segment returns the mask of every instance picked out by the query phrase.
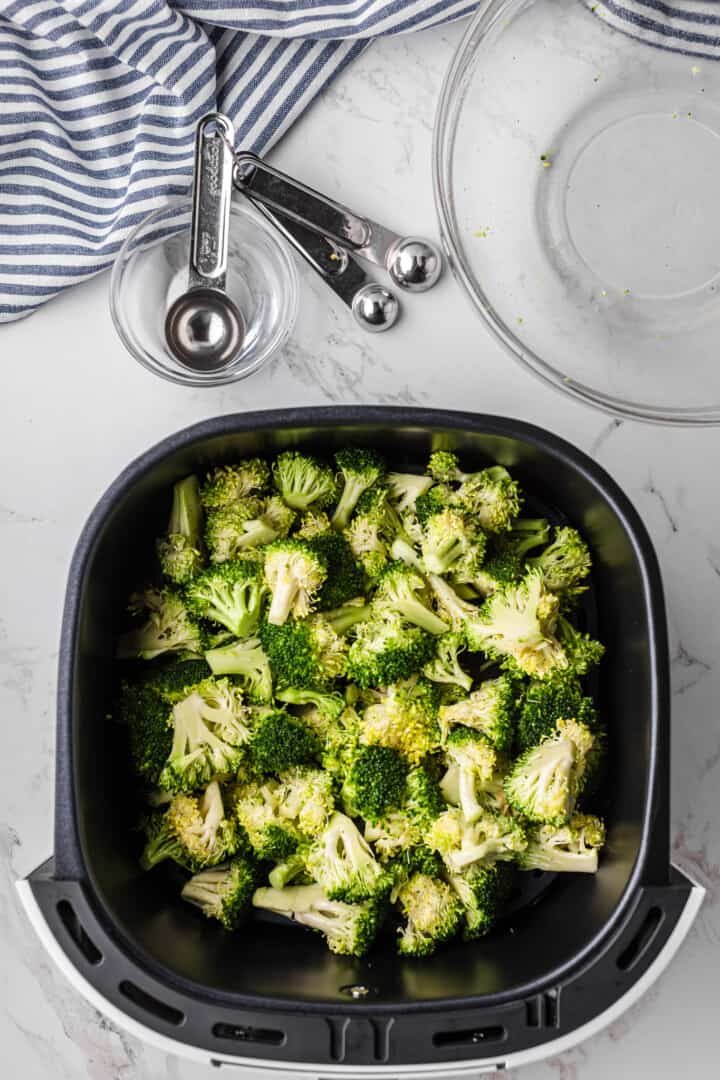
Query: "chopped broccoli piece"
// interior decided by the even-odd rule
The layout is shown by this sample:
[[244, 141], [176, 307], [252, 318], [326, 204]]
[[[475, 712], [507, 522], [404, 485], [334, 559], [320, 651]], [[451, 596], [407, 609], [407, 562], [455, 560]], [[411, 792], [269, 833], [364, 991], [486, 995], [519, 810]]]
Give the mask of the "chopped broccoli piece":
[[327, 826], [334, 809], [334, 786], [332, 778], [328, 773], [320, 769], [306, 766], [294, 766], [279, 775], [280, 785], [279, 796], [281, 817], [290, 819], [304, 837], [314, 838], [320, 835]]
[[466, 478], [467, 474], [462, 473], [459, 466], [459, 456], [452, 451], [438, 450], [431, 454], [428, 462], [427, 471], [436, 483], [447, 484], [460, 481]]
[[486, 680], [469, 697], [440, 708], [440, 721], [441, 729], [445, 734], [454, 725], [460, 724], [480, 732], [501, 752], [509, 752], [512, 746], [514, 731], [515, 703], [517, 692], [514, 680], [507, 674], [495, 679]]
[[351, 448], [338, 451], [335, 455], [335, 460], [343, 479], [343, 487], [331, 521], [332, 525], [339, 530], [346, 528], [360, 497], [384, 475], [385, 467], [382, 458], [372, 450]]
[[518, 721], [517, 738], [519, 748], [522, 752], [534, 746], [553, 733], [558, 719], [571, 717], [593, 729], [597, 722], [597, 715], [592, 699], [583, 695], [581, 683], [572, 671], [560, 671], [540, 680], [531, 680], [524, 693]]
[[205, 869], [194, 875], [184, 886], [181, 892], [182, 898], [202, 911], [207, 917], [217, 919], [226, 930], [236, 930], [243, 920], [250, 905], [258, 879], [257, 869], [254, 863], [243, 857], [239, 857], [226, 864]]
[[151, 680], [144, 680], [138, 684], [126, 682], [122, 684], [116, 716], [127, 726], [133, 763], [138, 775], [150, 784], [156, 784], [171, 750], [172, 732], [169, 723], [170, 707]]
[[410, 852], [422, 842], [422, 828], [403, 810], [393, 810], [374, 822], [365, 821], [364, 836], [383, 863], [392, 860], [391, 869], [395, 880], [402, 876], [400, 871], [410, 864]]
[[311, 509], [301, 514], [299, 523], [294, 534], [299, 538], [309, 540], [326, 533], [331, 530], [330, 520], [326, 512], [321, 510], [316, 511]]
[[379, 820], [391, 809], [401, 803], [404, 795], [408, 765], [396, 750], [382, 745], [359, 746], [342, 789], [342, 799], [349, 813], [371, 822]]
[[244, 746], [249, 741], [248, 712], [238, 688], [232, 686], [227, 679], [216, 680], [209, 678], [189, 690], [188, 694], [173, 707], [171, 717], [173, 735], [170, 754], [159, 779], [161, 788], [176, 792], [188, 792], [218, 776], [230, 775], [237, 770], [244, 755]]
[[424, 495], [432, 485], [433, 481], [429, 476], [394, 472], [389, 472], [385, 478], [391, 500], [401, 515], [413, 511], [418, 497]]
[[200, 797], [181, 793], [174, 797], [166, 812], [166, 820], [187, 853], [190, 865], [194, 868], [216, 865], [237, 852], [243, 841], [235, 821], [226, 817], [221, 791], [217, 781], [212, 781]]
[[156, 812], [146, 816], [141, 823], [145, 843], [140, 859], [140, 867], [147, 872], [166, 860], [171, 860], [191, 870], [187, 853], [170, 824], [165, 813]]
[[479, 529], [471, 515], [457, 508], [447, 507], [427, 518], [423, 526], [421, 548], [424, 568], [429, 572], [444, 575], [460, 570], [463, 576], [472, 580], [472, 576], [479, 570], [485, 557], [486, 541], [484, 533]]
[[374, 702], [365, 710], [362, 727], [362, 741], [368, 745], [384, 745], [398, 750], [412, 764], [418, 764], [425, 755], [438, 748], [440, 740], [440, 732], [438, 724], [438, 693], [435, 685], [421, 678], [414, 677], [393, 684], [383, 690], [376, 693]]
[[305, 865], [306, 850], [297, 851], [275, 865], [268, 875], [268, 880], [271, 887], [275, 889], [282, 889], [294, 882], [298, 884], [310, 884]]
[[472, 824], [466, 821], [461, 810], [452, 806], [443, 812], [431, 826], [427, 839], [428, 846], [439, 853], [451, 873], [459, 873], [472, 864], [491, 864], [497, 861], [513, 861], [528, 844], [523, 826], [516, 818], [487, 811]]
[[258, 770], [263, 773], [280, 772], [294, 765], [301, 765], [317, 759], [319, 755], [319, 745], [313, 733], [303, 724], [282, 711], [277, 711], [266, 714], [258, 721], [252, 734], [249, 744], [251, 758]]
[[321, 611], [339, 608], [347, 602], [355, 599], [364, 593], [364, 575], [356, 560], [351, 546], [343, 535], [334, 530], [316, 535], [308, 541], [312, 549], [319, 554], [326, 568], [326, 576], [320, 588], [317, 600], [317, 608]]
[[457, 631], [450, 631], [436, 638], [436, 656], [423, 667], [423, 674], [431, 681], [458, 687], [470, 692], [473, 679], [461, 666], [459, 660], [459, 654], [467, 648], [464, 635]]
[[273, 626], [266, 620], [260, 626], [260, 638], [269, 660], [276, 685], [281, 688], [289, 686], [307, 689], [324, 689], [345, 670], [347, 643], [320, 614], [304, 620], [289, 620], [281, 626]]
[[280, 626], [292, 615], [299, 619], [306, 617], [314, 607], [320, 590], [327, 576], [327, 563], [324, 557], [312, 547], [308, 541], [291, 539], [278, 541], [269, 545], [266, 550], [264, 567], [265, 579], [272, 595], [267, 619], [270, 624]]
[[312, 877], [323, 887], [329, 899], [353, 903], [385, 895], [391, 887], [391, 878], [376, 860], [371, 849], [350, 818], [340, 813], [335, 812], [325, 830], [309, 849], [307, 857], [307, 868]]
[[569, 527], [556, 528], [553, 543], [538, 556], [530, 560], [531, 565], [541, 570], [546, 588], [566, 598], [574, 598], [588, 587], [581, 584], [591, 570], [591, 559], [589, 548], [576, 529]]
[[263, 649], [259, 638], [253, 637], [211, 650], [205, 654], [207, 662], [214, 675], [233, 675], [233, 680], [241, 685], [249, 700], [256, 703], [266, 703], [272, 699], [273, 685], [269, 660]]
[[448, 736], [446, 744], [446, 759], [451, 770], [456, 768], [457, 800], [467, 823], [472, 824], [482, 816], [486, 809], [478, 796], [478, 789], [484, 784], [492, 781], [495, 773], [497, 762], [496, 752], [491, 743], [480, 733], [469, 728], [457, 727], [452, 730]]
[[199, 483], [196, 476], [192, 475], [174, 484], [171, 511], [166, 534], [156, 542], [156, 549], [161, 570], [164, 576], [176, 584], [183, 585], [192, 579], [202, 568], [204, 561], [202, 549], [202, 523], [203, 514], [200, 499]]
[[453, 889], [446, 882], [422, 873], [415, 873], [397, 891], [397, 901], [406, 922], [399, 932], [398, 951], [403, 955], [421, 957], [428, 956], [435, 952], [439, 945], [451, 939], [460, 928], [463, 917], [463, 905]]
[[421, 669], [433, 654], [435, 648], [434, 639], [431, 635], [415, 626], [407, 626], [400, 615], [388, 612], [383, 618], [378, 615], [357, 627], [355, 638], [348, 651], [346, 672], [349, 678], [362, 688], [385, 686], [410, 676]]
[[570, 668], [576, 675], [582, 676], [599, 663], [605, 652], [605, 647], [587, 633], [583, 633], [573, 626], [564, 616], [560, 615], [557, 622], [558, 637]]
[[467, 477], [461, 484], [457, 492], [458, 504], [475, 516], [481, 528], [490, 533], [501, 533], [509, 531], [520, 510], [522, 500], [519, 486], [503, 466], [494, 466]]
[[252, 781], [240, 785], [236, 791], [234, 809], [238, 820], [243, 829], [256, 856], [263, 860], [285, 860], [294, 853], [302, 837], [292, 820], [282, 814], [282, 787], [277, 779], [269, 779], [260, 784]]
[[309, 689], [286, 687], [276, 693], [276, 699], [285, 703], [298, 706], [312, 705], [319, 713], [324, 720], [323, 728], [337, 720], [345, 708], [345, 701], [339, 693], [332, 693]]
[[212, 562], [221, 563], [238, 557], [246, 552], [276, 540], [283, 533], [277, 527], [275, 521], [265, 514], [266, 505], [262, 500], [252, 496], [248, 496], [242, 500], [230, 503], [207, 513], [205, 532], [205, 542]]
[[181, 596], [169, 587], [162, 588], [148, 587], [142, 592], [133, 594], [130, 598], [128, 609], [131, 614], [139, 618], [145, 616], [144, 622], [119, 636], [116, 649], [116, 658], [150, 660], [169, 652], [200, 655], [203, 649], [203, 634], [198, 624], [191, 616]]
[[414, 512], [419, 525], [423, 527], [430, 518], [453, 506], [454, 496], [452, 488], [444, 484], [435, 484], [417, 498], [414, 508]]
[[201, 492], [202, 504], [209, 509], [224, 507], [243, 499], [247, 496], [265, 490], [269, 483], [270, 471], [266, 463], [258, 458], [244, 460], [235, 465], [225, 465], [214, 468], [207, 474]]
[[438, 617], [422, 598], [425, 592], [425, 582], [417, 572], [402, 562], [398, 561], [392, 563], [384, 570], [377, 583], [377, 589], [373, 603], [379, 612], [395, 612], [405, 619], [432, 634], [441, 634], [449, 629], [448, 624]]
[[371, 616], [371, 605], [363, 603], [363, 597], [359, 597], [354, 600], [332, 610], [323, 611], [323, 618], [335, 631], [339, 636], [348, 633], [357, 623], [366, 621]]
[[369, 578], [376, 578], [387, 564], [389, 555], [388, 545], [382, 535], [382, 524], [377, 514], [367, 513], [363, 514], [357, 513], [345, 531], [346, 538], [354, 555]]
[[446, 807], [439, 785], [430, 772], [423, 764], [411, 769], [408, 775], [405, 808], [411, 819], [425, 829], [443, 812]]
[[[467, 867], [464, 872], [450, 875], [450, 883], [457, 894], [465, 910], [464, 940], [474, 940], [486, 934], [495, 922], [507, 897], [514, 876], [514, 869], [509, 863], [496, 863], [488, 866], [476, 863]], [[518, 857], [522, 859], [526, 853], [522, 852]]]
[[247, 560], [234, 560], [212, 566], [194, 579], [187, 589], [188, 606], [196, 617], [207, 618], [220, 624], [236, 637], [241, 638], [254, 634], [258, 628], [267, 591], [260, 566]]
[[564, 826], [542, 825], [535, 828], [529, 835], [528, 848], [518, 857], [521, 869], [560, 872], [572, 872], [595, 873], [598, 867], [598, 852], [605, 842], [605, 826], [600, 818], [590, 815], [575, 813]]
[[283, 889], [261, 888], [256, 891], [253, 898], [254, 906], [286, 916], [303, 925], [322, 933], [330, 950], [340, 955], [362, 956], [368, 951], [374, 940], [382, 920], [382, 909], [372, 901], [361, 903], [346, 903], [329, 899], [319, 885], [288, 886]]
[[277, 456], [273, 469], [273, 481], [276, 488], [280, 493], [285, 503], [295, 510], [306, 512], [311, 506], [315, 511], [321, 510], [336, 500], [337, 486], [333, 470], [310, 455], [295, 451], [286, 451]]
[[594, 745], [593, 735], [586, 725], [570, 718], [558, 720], [554, 733], [539, 744], [524, 752], [514, 763], [505, 781], [504, 787], [508, 802], [513, 809], [531, 821], [556, 825], [563, 825], [572, 813], [585, 773], [587, 758]]

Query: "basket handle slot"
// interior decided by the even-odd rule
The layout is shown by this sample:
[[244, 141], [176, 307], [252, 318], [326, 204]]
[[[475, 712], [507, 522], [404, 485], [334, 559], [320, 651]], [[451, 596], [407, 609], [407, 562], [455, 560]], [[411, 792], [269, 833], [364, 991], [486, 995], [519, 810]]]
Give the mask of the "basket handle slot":
[[57, 913], [69, 936], [88, 963], [94, 966], [100, 964], [103, 959], [103, 954], [86, 932], [72, 904], [66, 899], [61, 899], [56, 906]]

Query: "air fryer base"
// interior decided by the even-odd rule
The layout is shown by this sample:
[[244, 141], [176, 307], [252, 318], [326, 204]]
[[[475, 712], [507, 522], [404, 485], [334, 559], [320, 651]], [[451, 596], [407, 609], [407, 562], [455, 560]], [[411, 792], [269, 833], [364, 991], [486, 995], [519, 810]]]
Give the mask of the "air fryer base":
[[[670, 884], [642, 887], [620, 929], [608, 944], [560, 986], [551, 987], [541, 995], [500, 1007], [420, 1010], [398, 1018], [386, 1009], [378, 1009], [377, 1016], [326, 1015], [314, 1019], [324, 1030], [329, 1051], [326, 1061], [274, 1060], [264, 1057], [253, 1035], [267, 1038], [276, 1030], [285, 1043], [289, 1021], [295, 1029], [292, 1041], [313, 1027], [310, 1016], [300, 1008], [288, 1017], [281, 1009], [251, 1014], [199, 998], [179, 1000], [177, 992], [159, 986], [113, 946], [94, 919], [80, 883], [54, 880], [52, 858], [16, 886], [24, 910], [49, 955], [76, 990], [113, 1023], [164, 1052], [215, 1067], [232, 1066], [249, 1080], [261, 1074], [269, 1080], [328, 1080], [424, 1076], [447, 1080], [519, 1067], [562, 1053], [614, 1022], [646, 992], [664, 970], [688, 934], [707, 890], [673, 865]], [[409, 1024], [425, 1034], [434, 1029], [431, 1044], [452, 1047], [462, 1055], [462, 1046], [478, 1048], [477, 1056], [410, 1064], [389, 1061], [392, 1030], [397, 1023], [403, 1043], [412, 1036]], [[215, 1047], [224, 1038], [245, 1043], [253, 1056], [239, 1056]], [[187, 1025], [189, 1035], [204, 1030], [208, 1046], [184, 1040], [181, 1029]], [[497, 1050], [488, 1056], [479, 1048], [494, 1043]]]

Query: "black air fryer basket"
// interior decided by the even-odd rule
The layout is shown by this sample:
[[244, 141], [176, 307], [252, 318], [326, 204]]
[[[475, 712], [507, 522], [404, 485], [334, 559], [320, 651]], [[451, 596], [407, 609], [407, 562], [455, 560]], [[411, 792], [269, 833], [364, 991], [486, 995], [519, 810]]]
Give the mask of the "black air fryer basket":
[[[54, 856], [19, 886], [27, 911], [50, 952], [82, 993], [114, 1020], [150, 1041], [201, 1060], [287, 1076], [456, 1076], [528, 1062], [558, 1052], [604, 1025], [644, 991], [681, 942], [703, 895], [669, 860], [669, 676], [663, 592], [656, 558], [641, 520], [615, 483], [589, 458], [555, 436], [517, 421], [467, 413], [376, 407], [337, 407], [235, 415], [203, 422], [165, 440], [128, 466], [100, 500], [81, 536], [70, 571], [60, 653]], [[123, 792], [127, 774], [121, 732], [106, 719], [113, 682], [113, 642], [123, 605], [151, 542], [165, 528], [172, 482], [210, 463], [295, 446], [327, 451], [350, 442], [379, 447], [397, 467], [422, 465], [433, 448], [458, 449], [469, 468], [496, 461], [509, 466], [546, 515], [578, 525], [590, 542], [594, 557], [595, 631], [608, 646], [599, 681], [599, 700], [610, 729], [608, 839], [597, 875], [524, 876], [530, 886], [512, 914], [482, 941], [451, 944], [427, 961], [399, 958], [388, 941], [363, 961], [329, 954], [321, 937], [292, 925], [256, 920], [232, 936], [180, 900], [159, 871], [144, 876], [137, 865], [138, 839], [128, 827]]]

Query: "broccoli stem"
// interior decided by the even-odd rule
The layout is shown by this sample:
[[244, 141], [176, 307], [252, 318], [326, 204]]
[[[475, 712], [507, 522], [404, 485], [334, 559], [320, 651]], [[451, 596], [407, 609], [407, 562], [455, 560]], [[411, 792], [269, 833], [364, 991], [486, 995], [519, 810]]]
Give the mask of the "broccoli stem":
[[331, 524], [335, 529], [342, 530], [346, 528], [353, 511], [359, 499], [368, 485], [365, 481], [354, 480], [350, 477], [345, 480], [342, 493], [331, 520]]
[[449, 628], [447, 623], [427, 608], [424, 604], [413, 597], [408, 596], [402, 598], [398, 604], [398, 609], [403, 616], [416, 625], [430, 633], [437, 635], [445, 633]]
[[538, 869], [554, 872], [565, 872], [596, 873], [598, 868], [598, 854], [596, 850], [584, 852], [571, 852], [556, 848], [548, 848], [531, 845], [523, 855], [521, 863], [523, 869], [531, 870]]
[[273, 589], [271, 604], [267, 616], [267, 620], [271, 625], [281, 626], [286, 622], [298, 591], [297, 581], [292, 574], [286, 572], [279, 575]]
[[302, 855], [294, 854], [284, 861], [277, 864], [270, 873], [268, 879], [271, 886], [277, 889], [281, 889], [297, 878], [303, 871], [305, 867], [305, 862]]
[[390, 551], [393, 559], [401, 561], [409, 565], [422, 572], [423, 568], [421, 559], [411, 544], [405, 539], [398, 537], [393, 541]]
[[343, 635], [359, 622], [367, 620], [372, 610], [370, 605], [366, 604], [357, 605], [350, 603], [334, 610], [323, 612], [323, 618], [330, 624], [337, 634]]
[[168, 534], [180, 534], [186, 537], [196, 548], [199, 544], [202, 532], [202, 509], [199, 483], [196, 476], [192, 475], [180, 481], [174, 485], [172, 507], [168, 527]]

